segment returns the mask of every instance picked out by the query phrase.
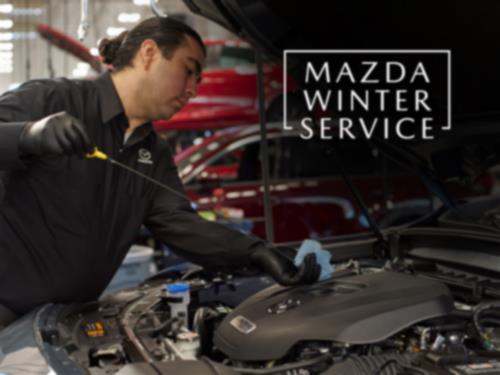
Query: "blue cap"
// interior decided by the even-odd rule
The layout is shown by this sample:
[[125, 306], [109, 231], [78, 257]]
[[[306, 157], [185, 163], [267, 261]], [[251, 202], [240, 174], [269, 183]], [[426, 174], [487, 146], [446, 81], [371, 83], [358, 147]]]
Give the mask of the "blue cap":
[[174, 294], [178, 293], [182, 293], [190, 290], [190, 285], [187, 283], [174, 283], [172, 284], [167, 284], [166, 287], [167, 292]]

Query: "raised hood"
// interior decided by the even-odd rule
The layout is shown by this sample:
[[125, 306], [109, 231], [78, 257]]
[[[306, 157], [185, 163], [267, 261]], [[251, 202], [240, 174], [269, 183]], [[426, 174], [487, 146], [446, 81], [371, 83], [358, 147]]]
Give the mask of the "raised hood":
[[284, 49], [448, 49], [452, 51], [453, 67], [453, 107], [455, 116], [484, 113], [500, 115], [500, 74], [498, 70], [500, 65], [500, 50], [497, 45], [500, 32], [500, 2], [493, 0], [475, 2], [470, 0], [412, 1], [367, 1], [353, 0], [348, 1], [330, 0], [295, 1], [285, 0], [183, 0], [192, 11], [220, 24], [267, 53], [280, 58]]
[[452, 104], [451, 122], [454, 129], [437, 135], [433, 141], [373, 141], [399, 162], [409, 165], [431, 181], [455, 177], [472, 179], [487, 168], [497, 163], [500, 147], [500, 51], [497, 47], [500, 33], [500, 2], [493, 0], [477, 2], [461, 0], [432, 2], [428, 1], [340, 1], [238, 0], [183, 0], [192, 11], [220, 24], [268, 54], [281, 59], [285, 49], [383, 49], [398, 50], [405, 49], [450, 50], [452, 58], [451, 89]]

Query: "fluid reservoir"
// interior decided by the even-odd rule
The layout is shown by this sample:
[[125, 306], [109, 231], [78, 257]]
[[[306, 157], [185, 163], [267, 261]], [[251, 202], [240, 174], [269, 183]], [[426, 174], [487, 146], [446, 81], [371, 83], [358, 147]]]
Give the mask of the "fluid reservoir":
[[167, 294], [168, 299], [172, 317], [177, 317], [183, 320], [185, 325], [187, 325], [188, 317], [188, 308], [190, 301], [190, 285], [187, 283], [174, 283], [165, 285], [165, 290]]

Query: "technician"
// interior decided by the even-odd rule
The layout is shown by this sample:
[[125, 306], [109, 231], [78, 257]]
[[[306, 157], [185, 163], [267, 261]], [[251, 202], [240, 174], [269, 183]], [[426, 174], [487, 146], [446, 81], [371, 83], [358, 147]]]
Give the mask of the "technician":
[[106, 287], [134, 241], [141, 225], [145, 224], [154, 235], [185, 258], [208, 267], [225, 268], [256, 267], [270, 274], [279, 284], [292, 285], [317, 281], [321, 269], [311, 253], [299, 268], [276, 252], [269, 243], [202, 219], [191, 207], [188, 201], [107, 162], [81, 157], [96, 147], [117, 160], [183, 193], [183, 188], [166, 141], [155, 133], [151, 121], [161, 119], [169, 119], [195, 96], [206, 54], [200, 35], [184, 24], [171, 18], [154, 17], [143, 21], [114, 39], [100, 41], [99, 50], [104, 62], [113, 66], [112, 70], [93, 80], [46, 79], [30, 81], [0, 97], [0, 169], [4, 171], [5, 196], [0, 206], [0, 324], [29, 311], [38, 305], [49, 302], [76, 302], [96, 299]]

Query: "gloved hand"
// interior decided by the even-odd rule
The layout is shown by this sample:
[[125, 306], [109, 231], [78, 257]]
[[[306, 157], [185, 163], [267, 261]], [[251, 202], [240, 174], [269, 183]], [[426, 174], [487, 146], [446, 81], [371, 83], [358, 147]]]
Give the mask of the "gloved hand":
[[38, 121], [29, 123], [23, 128], [19, 138], [19, 151], [22, 156], [51, 156], [63, 154], [71, 154], [82, 155], [92, 150], [93, 146], [87, 133], [84, 127], [79, 120], [65, 112], [58, 112], [58, 113], [48, 116]]
[[311, 253], [305, 256], [303, 262], [298, 268], [294, 265], [293, 260], [295, 250], [291, 251], [287, 248], [280, 247], [276, 248], [262, 247], [250, 255], [251, 260], [262, 270], [270, 275], [281, 285], [288, 286], [303, 284], [310, 284], [316, 282], [320, 275], [321, 270], [320, 266], [316, 261], [316, 255]]

